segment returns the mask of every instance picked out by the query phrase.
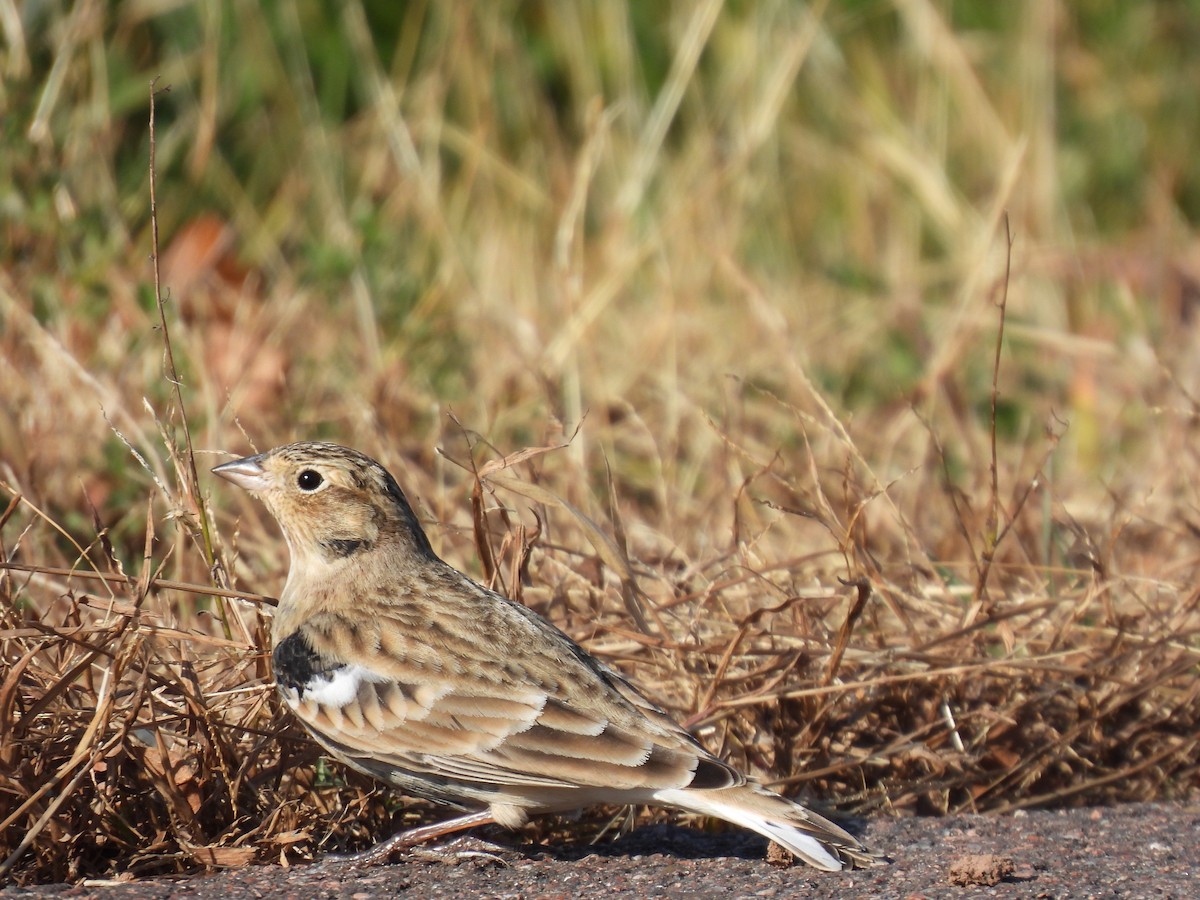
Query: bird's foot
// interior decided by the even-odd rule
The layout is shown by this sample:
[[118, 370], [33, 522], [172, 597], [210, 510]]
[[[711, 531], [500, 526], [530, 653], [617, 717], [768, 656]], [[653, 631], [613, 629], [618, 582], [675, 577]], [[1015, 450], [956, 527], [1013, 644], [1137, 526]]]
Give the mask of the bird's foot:
[[[365, 850], [355, 854], [326, 856], [320, 864], [342, 867], [364, 868], [388, 863], [396, 856], [406, 851], [428, 858], [439, 857], [448, 862], [456, 854], [462, 854], [462, 859], [467, 859], [470, 855], [491, 857], [495, 855], [487, 851], [452, 850], [453, 845], [460, 843], [464, 838], [456, 838], [443, 848], [425, 848], [419, 846], [429, 841], [469, 828], [495, 822], [489, 811], [482, 811], [441, 822], [404, 831], [390, 837]], [[484, 842], [486, 846], [500, 848]]]

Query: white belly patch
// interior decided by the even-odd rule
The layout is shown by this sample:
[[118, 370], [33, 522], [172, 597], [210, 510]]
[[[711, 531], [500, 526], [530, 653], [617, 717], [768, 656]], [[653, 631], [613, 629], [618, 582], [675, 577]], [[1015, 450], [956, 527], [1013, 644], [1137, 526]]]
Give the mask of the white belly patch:
[[[363, 682], [372, 683], [386, 682], [388, 678], [360, 665], [355, 664], [342, 667], [326, 675], [322, 674], [311, 679], [303, 688], [303, 701], [310, 701], [322, 706], [342, 708], [357, 698], [360, 686]], [[298, 691], [285, 690], [284, 695], [289, 705], [296, 707], [301, 701]]]

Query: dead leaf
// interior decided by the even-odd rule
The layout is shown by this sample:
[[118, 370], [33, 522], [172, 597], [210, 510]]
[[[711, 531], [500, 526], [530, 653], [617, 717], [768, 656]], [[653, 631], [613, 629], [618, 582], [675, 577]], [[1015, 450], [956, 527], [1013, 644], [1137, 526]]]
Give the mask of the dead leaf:
[[189, 848], [190, 855], [198, 862], [208, 866], [227, 868], [238, 868], [249, 864], [255, 860], [256, 850], [252, 847], [238, 847], [204, 846]]

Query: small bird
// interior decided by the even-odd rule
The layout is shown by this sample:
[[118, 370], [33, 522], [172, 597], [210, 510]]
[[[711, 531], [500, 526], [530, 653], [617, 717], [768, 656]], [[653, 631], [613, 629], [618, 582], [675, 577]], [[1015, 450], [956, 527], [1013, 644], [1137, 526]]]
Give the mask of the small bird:
[[283, 700], [325, 750], [348, 765], [414, 796], [459, 808], [465, 815], [400, 833], [369, 852], [372, 859], [386, 858], [394, 850], [485, 823], [519, 828], [533, 814], [574, 811], [592, 804], [651, 804], [716, 817], [760, 833], [816, 868], [829, 871], [877, 863], [880, 857], [829, 820], [755, 783], [712, 754], [623, 677], [530, 609], [481, 586], [437, 557], [397, 481], [381, 464], [357, 451], [331, 443], [301, 442], [219, 465], [213, 472], [259, 497], [278, 521], [290, 551], [290, 568], [272, 626], [272, 666]]

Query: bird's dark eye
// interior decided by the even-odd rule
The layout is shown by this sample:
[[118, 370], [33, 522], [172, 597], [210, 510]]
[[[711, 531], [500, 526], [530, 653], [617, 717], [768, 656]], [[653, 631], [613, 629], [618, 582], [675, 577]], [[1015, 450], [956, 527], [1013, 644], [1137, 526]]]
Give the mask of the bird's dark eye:
[[308, 492], [313, 492], [323, 484], [323, 478], [319, 472], [311, 469], [305, 469], [299, 473], [297, 480], [298, 487], [303, 491]]

